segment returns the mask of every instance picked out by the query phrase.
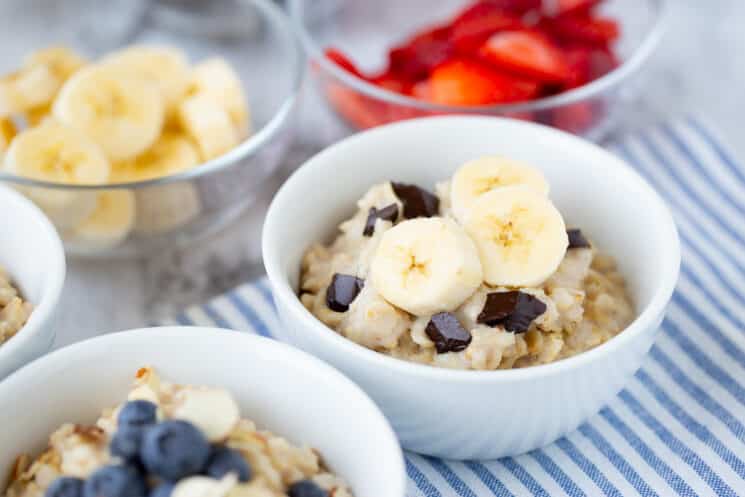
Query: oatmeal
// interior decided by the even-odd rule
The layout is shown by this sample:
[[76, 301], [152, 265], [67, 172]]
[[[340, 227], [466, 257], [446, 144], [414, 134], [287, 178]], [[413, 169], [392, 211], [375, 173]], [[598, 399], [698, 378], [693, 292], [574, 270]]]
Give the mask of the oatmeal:
[[50, 436], [48, 448], [35, 460], [24, 454], [17, 459], [5, 497], [185, 497], [352, 497], [344, 481], [326, 469], [319, 453], [313, 448], [295, 445], [280, 436], [258, 428], [251, 420], [240, 417], [238, 407], [232, 396], [224, 389], [174, 384], [161, 380], [152, 368], [142, 368], [138, 372], [126, 402], [116, 407], [105, 409], [94, 425], [64, 424]]
[[372, 186], [358, 202], [356, 214], [339, 225], [339, 233], [331, 245], [313, 244], [304, 254], [301, 271], [301, 301], [320, 320], [345, 337], [378, 352], [402, 359], [441, 367], [482, 370], [506, 369], [549, 363], [590, 349], [614, 337], [630, 323], [635, 315], [623, 279], [611, 257], [599, 251], [578, 228], [567, 229], [563, 218], [549, 198], [549, 185], [538, 169], [500, 157], [485, 157], [463, 164], [452, 178], [436, 185], [434, 194], [414, 185], [387, 182]]
[[26, 323], [32, 311], [32, 305], [23, 299], [18, 290], [13, 284], [7, 272], [0, 266], [0, 345], [1, 345], [15, 335]]

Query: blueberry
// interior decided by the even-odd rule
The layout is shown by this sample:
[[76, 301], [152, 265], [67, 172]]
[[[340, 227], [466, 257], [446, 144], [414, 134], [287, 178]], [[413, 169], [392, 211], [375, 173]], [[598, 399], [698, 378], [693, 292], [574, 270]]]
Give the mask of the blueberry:
[[170, 497], [176, 484], [169, 482], [163, 482], [151, 490], [151, 491], [148, 497]]
[[201, 473], [205, 467], [210, 454], [210, 445], [200, 430], [190, 423], [179, 420], [169, 420], [147, 428], [144, 433], [140, 449], [140, 458], [149, 472], [169, 481], [177, 481], [184, 477]]
[[83, 485], [84, 481], [82, 479], [70, 477], [59, 477], [52, 482], [47, 489], [45, 493], [45, 497], [82, 497], [83, 493]]
[[241, 482], [246, 482], [250, 480], [251, 476], [251, 469], [249, 465], [242, 455], [236, 450], [223, 446], [219, 446], [214, 448], [210, 457], [207, 463], [205, 474], [213, 478], [220, 479], [227, 474], [232, 472], [236, 474]]
[[144, 426], [154, 424], [157, 419], [157, 405], [151, 402], [144, 400], [137, 400], [129, 402], [122, 407], [118, 416], [118, 424], [120, 427], [127, 426]]
[[140, 426], [126, 425], [122, 425], [114, 435], [110, 443], [110, 451], [112, 455], [120, 457], [126, 461], [136, 461], [139, 456], [141, 443], [144, 432], [144, 428]]
[[288, 491], [288, 497], [328, 497], [328, 492], [320, 487], [314, 482], [310, 480], [301, 480], [291, 485]]
[[131, 466], [117, 465], [111, 466], [105, 466], [93, 473], [85, 482], [83, 486], [83, 497], [147, 497], [147, 484], [141, 473]]

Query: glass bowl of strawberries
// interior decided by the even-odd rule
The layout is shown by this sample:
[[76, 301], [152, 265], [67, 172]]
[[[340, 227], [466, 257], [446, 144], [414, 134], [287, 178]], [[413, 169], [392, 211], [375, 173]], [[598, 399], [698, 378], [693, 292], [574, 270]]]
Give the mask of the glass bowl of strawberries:
[[445, 114], [476, 114], [509, 117], [542, 123], [595, 140], [603, 138], [618, 122], [622, 110], [637, 92], [639, 71], [655, 48], [663, 32], [664, 0], [415, 0], [403, 2], [396, 0], [317, 0], [313, 2], [290, 0], [288, 10], [311, 61], [312, 71], [320, 91], [337, 115], [353, 128], [364, 129], [404, 119]]

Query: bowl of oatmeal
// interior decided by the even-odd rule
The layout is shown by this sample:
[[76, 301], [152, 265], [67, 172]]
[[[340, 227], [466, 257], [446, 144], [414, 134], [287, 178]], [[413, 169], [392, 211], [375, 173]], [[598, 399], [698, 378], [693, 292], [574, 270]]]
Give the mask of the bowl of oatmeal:
[[680, 257], [677, 233], [669, 211], [651, 187], [624, 162], [590, 143], [546, 127], [517, 121], [468, 117], [439, 117], [392, 125], [354, 136], [316, 155], [294, 174], [275, 197], [264, 226], [264, 260], [287, 336], [292, 342], [333, 364], [361, 385], [382, 408], [406, 449], [449, 458], [492, 458], [521, 453], [546, 444], [572, 430], [614, 396], [639, 365], [651, 345], [676, 281]]
[[[404, 497], [404, 474], [402, 454], [391, 428], [374, 405], [351, 381], [318, 360], [278, 342], [223, 330], [177, 327], [136, 330], [99, 337], [57, 351], [18, 372], [0, 386], [0, 399], [9, 407], [0, 417], [5, 426], [12, 426], [0, 452], [0, 471], [9, 478], [0, 484], [4, 497], [83, 496], [131, 497], [156, 495], [160, 497], [346, 497], [386, 495]], [[33, 417], [20, 415], [32, 409], [45, 414]], [[368, 471], [372, 455], [377, 459], [375, 472]]]
[[5, 213], [0, 229], [0, 380], [26, 363], [42, 355], [50, 349], [55, 338], [55, 329], [52, 322], [55, 310], [61, 296], [65, 274], [65, 260], [61, 242], [52, 224], [36, 206], [20, 194], [6, 187], [0, 186], [0, 212]]

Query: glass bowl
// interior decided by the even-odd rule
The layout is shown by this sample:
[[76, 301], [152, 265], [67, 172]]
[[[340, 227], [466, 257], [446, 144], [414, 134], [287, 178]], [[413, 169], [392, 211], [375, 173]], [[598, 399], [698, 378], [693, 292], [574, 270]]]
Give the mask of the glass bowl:
[[473, 0], [415, 0], [403, 2], [398, 0], [317, 0], [313, 2], [289, 0], [291, 18], [312, 64], [312, 73], [320, 91], [335, 112], [351, 127], [361, 129], [409, 118], [447, 114], [475, 114], [508, 117], [544, 123], [597, 141], [613, 129], [625, 104], [636, 92], [636, 76], [657, 45], [664, 30], [664, 0], [606, 0], [599, 11], [618, 19], [622, 33], [615, 47], [621, 63], [617, 68], [591, 83], [557, 95], [523, 103], [482, 106], [452, 106], [436, 104], [406, 96], [372, 84], [344, 70], [324, 55], [324, 50], [329, 47], [337, 48], [349, 56], [364, 72], [375, 73], [385, 66], [388, 50], [424, 28], [449, 20]]
[[[67, 45], [93, 60], [124, 45], [153, 43], [184, 49], [192, 63], [213, 56], [221, 56], [229, 61], [242, 80], [250, 109], [253, 134], [228, 153], [179, 174], [135, 183], [98, 185], [65, 185], [22, 178], [0, 170], [0, 181], [12, 185], [37, 202], [55, 224], [69, 254], [106, 257], [131, 257], [186, 244], [215, 232], [237, 218], [251, 203], [268, 177], [276, 170], [293, 136], [294, 112], [305, 68], [302, 52], [285, 14], [270, 0], [213, 0], [209, 3], [190, 0], [117, 0], [109, 2], [94, 0], [68, 0], [57, 2], [45, 0], [8, 0], [0, 3], [0, 17], [6, 21], [0, 39], [0, 69], [3, 74], [15, 69], [30, 51], [54, 45]], [[100, 200], [105, 192], [121, 192], [134, 201], [135, 218], [128, 229], [96, 239], [80, 239], [69, 225], [71, 208]], [[56, 201], [65, 206], [61, 211], [54, 208]], [[123, 198], [108, 194], [111, 199]]]

